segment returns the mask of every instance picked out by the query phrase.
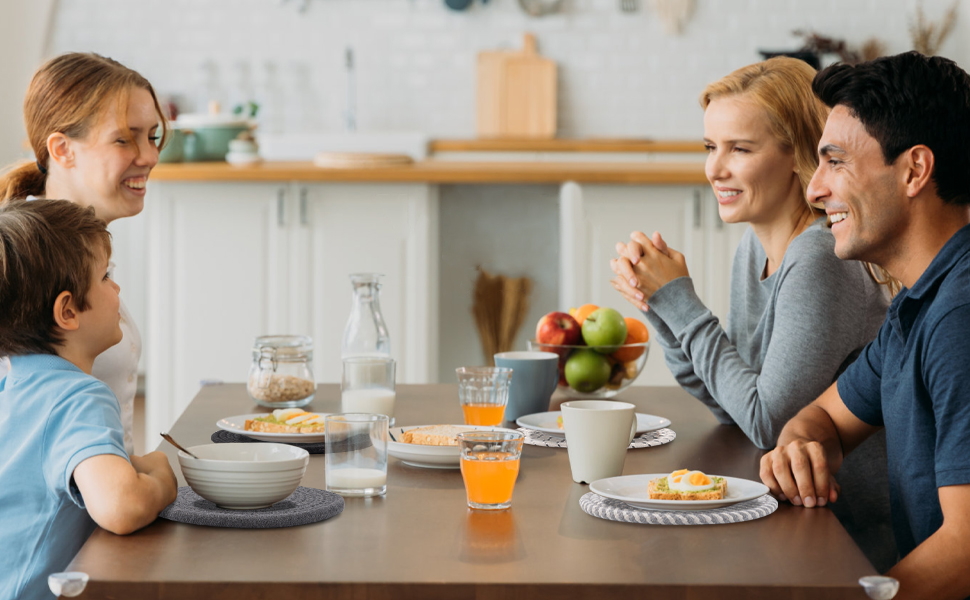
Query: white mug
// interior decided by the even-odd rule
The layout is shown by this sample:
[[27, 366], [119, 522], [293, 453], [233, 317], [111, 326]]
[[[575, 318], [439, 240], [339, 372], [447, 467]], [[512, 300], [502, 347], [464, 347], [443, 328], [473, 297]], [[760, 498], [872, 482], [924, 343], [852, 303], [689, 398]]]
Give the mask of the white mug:
[[596, 480], [621, 475], [628, 447], [636, 433], [635, 405], [629, 403], [603, 400], [578, 400], [563, 403], [561, 407], [568, 454], [573, 480], [578, 483], [590, 483]]

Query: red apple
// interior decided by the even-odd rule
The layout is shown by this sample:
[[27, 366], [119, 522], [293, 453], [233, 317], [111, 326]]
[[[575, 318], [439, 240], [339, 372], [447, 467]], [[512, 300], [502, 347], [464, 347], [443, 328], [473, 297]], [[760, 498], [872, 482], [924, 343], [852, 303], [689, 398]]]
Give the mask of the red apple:
[[539, 321], [536, 330], [536, 341], [540, 344], [567, 345], [582, 345], [582, 329], [578, 322], [569, 313], [559, 312], [551, 312], [542, 317]]

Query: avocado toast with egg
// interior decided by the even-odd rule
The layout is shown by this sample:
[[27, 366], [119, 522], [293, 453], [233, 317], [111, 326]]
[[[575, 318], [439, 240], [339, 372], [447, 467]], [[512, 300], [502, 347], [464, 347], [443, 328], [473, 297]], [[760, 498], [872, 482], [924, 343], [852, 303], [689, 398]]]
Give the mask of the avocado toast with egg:
[[299, 434], [320, 433], [324, 432], [324, 415], [306, 412], [301, 409], [292, 408], [290, 409], [277, 409], [270, 414], [245, 421], [245, 430], [268, 433], [294, 433]]
[[690, 471], [683, 469], [674, 472], [667, 476], [650, 480], [648, 484], [648, 494], [650, 499], [665, 500], [718, 500], [727, 497], [727, 482], [723, 477], [709, 476], [699, 471]]

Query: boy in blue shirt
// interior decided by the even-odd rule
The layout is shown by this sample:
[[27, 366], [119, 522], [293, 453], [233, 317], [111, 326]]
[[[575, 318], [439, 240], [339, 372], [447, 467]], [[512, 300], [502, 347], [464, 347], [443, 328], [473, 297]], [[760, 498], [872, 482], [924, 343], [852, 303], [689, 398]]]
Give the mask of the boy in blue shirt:
[[176, 499], [177, 481], [165, 455], [160, 452], [130, 457], [125, 453], [119, 405], [109, 388], [89, 374], [96, 356], [121, 340], [118, 287], [109, 277], [110, 238], [105, 223], [90, 210], [68, 201], [38, 200], [29, 202], [9, 201], [0, 206], [0, 356], [10, 357], [11, 371], [0, 382], [0, 435], [4, 452], [0, 472], [0, 599], [48, 599], [47, 575], [64, 569], [97, 525], [116, 534], [128, 534], [152, 522], [161, 510]]
[[838, 64], [817, 74], [812, 89], [832, 109], [819, 143], [820, 164], [808, 188], [809, 200], [825, 203], [839, 258], [867, 261], [881, 266], [904, 286], [893, 301], [879, 334], [830, 389], [799, 413], [782, 429], [777, 448], [762, 459], [761, 477], [774, 494], [799, 506], [822, 506], [837, 499], [839, 491], [831, 479], [846, 455], [880, 427], [886, 429], [892, 522], [902, 560], [887, 573], [900, 581], [898, 600], [920, 598], [939, 600], [970, 598], [970, 294], [970, 76], [950, 60], [911, 52], [854, 66]]

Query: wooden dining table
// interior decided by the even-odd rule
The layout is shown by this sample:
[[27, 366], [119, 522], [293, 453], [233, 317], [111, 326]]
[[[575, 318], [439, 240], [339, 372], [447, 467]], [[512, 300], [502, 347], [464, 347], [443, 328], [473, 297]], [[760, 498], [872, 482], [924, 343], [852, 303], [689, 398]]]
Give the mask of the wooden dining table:
[[[468, 508], [459, 470], [420, 468], [389, 458], [386, 496], [370, 498], [346, 498], [342, 514], [312, 525], [277, 529], [241, 529], [194, 526], [160, 519], [127, 537], [97, 529], [67, 569], [88, 573], [90, 580], [81, 598], [215, 600], [272, 599], [413, 599], [449, 600], [646, 598], [668, 600], [866, 598], [857, 579], [877, 573], [828, 509], [805, 509], [784, 503], [770, 516], [742, 523], [711, 525], [646, 525], [609, 521], [586, 514], [579, 505], [589, 486], [572, 482], [566, 449], [525, 445], [510, 510], [476, 511]], [[758, 481], [760, 452], [736, 426], [720, 425], [703, 405], [677, 387], [632, 387], [616, 398], [636, 405], [638, 412], [670, 418], [676, 439], [664, 445], [627, 451], [623, 474], [661, 473], [683, 468]], [[204, 386], [170, 431], [182, 445], [207, 444], [221, 417], [266, 411], [252, 404], [242, 383]], [[398, 385], [395, 415], [398, 426], [462, 422], [456, 385]], [[321, 384], [308, 411], [339, 412], [339, 385]], [[325, 489], [325, 456], [311, 455], [302, 486]], [[183, 486], [175, 449], [161, 444]]]

